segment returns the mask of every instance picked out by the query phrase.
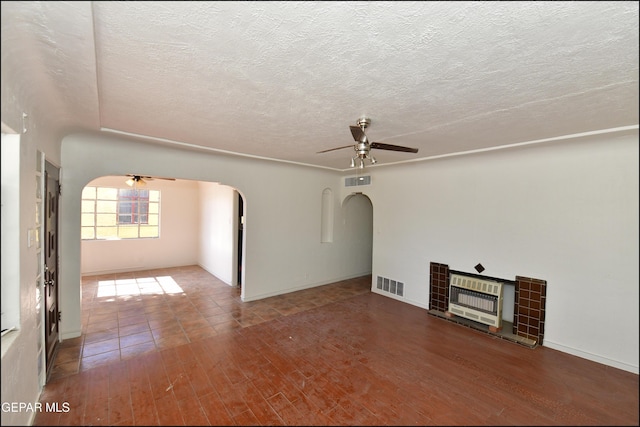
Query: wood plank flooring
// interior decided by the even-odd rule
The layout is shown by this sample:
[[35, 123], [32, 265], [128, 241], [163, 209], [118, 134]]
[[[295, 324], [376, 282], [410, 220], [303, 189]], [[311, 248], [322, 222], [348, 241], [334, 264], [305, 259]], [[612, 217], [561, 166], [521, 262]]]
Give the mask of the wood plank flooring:
[[249, 303], [240, 302], [238, 289], [224, 284], [199, 267], [189, 267], [83, 278], [83, 336], [61, 343], [49, 381], [42, 394], [41, 402], [70, 408], [65, 412], [39, 412], [33, 425], [478, 425], [639, 425], [638, 375], [542, 347], [532, 349], [429, 315], [426, 310], [370, 292], [370, 275]]

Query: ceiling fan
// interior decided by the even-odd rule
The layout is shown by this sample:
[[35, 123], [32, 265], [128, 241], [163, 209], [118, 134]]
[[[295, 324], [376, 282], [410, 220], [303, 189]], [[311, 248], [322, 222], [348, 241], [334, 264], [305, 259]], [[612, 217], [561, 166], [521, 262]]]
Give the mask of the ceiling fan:
[[128, 185], [135, 188], [138, 187], [146, 186], [147, 182], [145, 181], [150, 181], [156, 179], [175, 181], [175, 178], [164, 178], [138, 175], [130, 174], [125, 175], [130, 178], [124, 182]]
[[364, 160], [369, 159], [373, 165], [378, 162], [370, 153], [370, 149], [378, 149], [403, 152], [417, 153], [419, 149], [389, 144], [374, 142], [369, 142], [364, 130], [370, 125], [371, 121], [368, 117], [362, 117], [357, 120], [357, 126], [350, 126], [351, 132], [356, 143], [355, 144], [338, 147], [317, 152], [319, 153], [323, 153], [340, 149], [352, 147], [356, 153], [356, 154], [351, 160], [350, 166], [355, 168], [357, 160], [359, 168], [364, 168]]

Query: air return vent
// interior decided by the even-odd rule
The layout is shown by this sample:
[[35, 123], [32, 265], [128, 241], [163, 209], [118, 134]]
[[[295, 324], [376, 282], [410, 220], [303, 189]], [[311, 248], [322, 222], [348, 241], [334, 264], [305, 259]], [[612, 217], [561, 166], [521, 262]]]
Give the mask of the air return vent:
[[377, 276], [377, 289], [402, 297], [404, 294], [404, 283], [391, 279], [379, 276]]
[[345, 186], [348, 187], [355, 186], [370, 185], [371, 181], [371, 176], [359, 176], [357, 177], [349, 177], [345, 178]]

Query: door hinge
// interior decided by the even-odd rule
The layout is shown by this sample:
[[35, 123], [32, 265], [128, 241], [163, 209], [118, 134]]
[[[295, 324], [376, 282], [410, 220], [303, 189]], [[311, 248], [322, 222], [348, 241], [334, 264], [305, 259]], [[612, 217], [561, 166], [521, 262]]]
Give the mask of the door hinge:
[[58, 196], [61, 196], [62, 195], [61, 184], [58, 184]]
[[61, 319], [62, 313], [60, 310], [58, 313], [58, 320], [60, 323]]

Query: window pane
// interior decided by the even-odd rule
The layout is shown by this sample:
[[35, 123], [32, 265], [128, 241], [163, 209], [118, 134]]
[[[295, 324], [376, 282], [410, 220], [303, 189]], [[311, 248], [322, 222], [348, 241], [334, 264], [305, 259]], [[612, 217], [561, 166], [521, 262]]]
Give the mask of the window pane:
[[117, 202], [115, 201], [106, 201], [100, 200], [96, 202], [98, 203], [96, 208], [97, 212], [102, 213], [115, 213], [117, 208]]
[[120, 199], [126, 198], [130, 198], [134, 196], [135, 194], [135, 190], [131, 189], [120, 189], [118, 194]]
[[159, 212], [159, 204], [157, 203], [149, 203], [148, 207], [148, 211], [149, 213], [158, 214]]
[[116, 218], [117, 218], [115, 214], [97, 214], [96, 217], [96, 222], [98, 226], [115, 226], [116, 224]]
[[158, 218], [159, 220], [159, 216], [157, 215], [150, 214], [149, 216], [148, 214], [148, 224], [151, 225], [159, 225]]
[[82, 192], [82, 199], [95, 199], [96, 197], [96, 188], [94, 187], [85, 187]]
[[93, 227], [81, 227], [81, 239], [93, 239], [95, 238], [94, 229]]
[[118, 224], [131, 224], [132, 222], [132, 216], [130, 215], [119, 215], [118, 218]]
[[92, 226], [95, 225], [95, 217], [93, 213], [83, 213], [81, 216], [81, 225], [84, 227]]
[[149, 190], [149, 200], [153, 202], [159, 202], [160, 198], [160, 192], [157, 190]]
[[131, 238], [137, 238], [138, 236], [138, 227], [135, 225], [131, 226], [123, 226], [119, 227], [118, 235], [119, 237], [124, 239]]
[[117, 236], [117, 227], [113, 226], [115, 227], [98, 227], [96, 228], [97, 238], [99, 239], [103, 239], [116, 238]]
[[159, 233], [158, 232], [158, 227], [156, 226], [141, 225], [140, 228], [140, 237], [158, 237]]
[[81, 203], [81, 212], [87, 212], [87, 213], [96, 211], [95, 210], [95, 201], [93, 200], [83, 200]]
[[119, 205], [118, 212], [121, 215], [127, 214], [131, 214], [133, 212], [132, 209], [132, 202], [126, 201], [121, 201]]
[[114, 188], [110, 188], [98, 187], [97, 190], [97, 197], [98, 199], [109, 200], [117, 200], [118, 198], [118, 190]]

